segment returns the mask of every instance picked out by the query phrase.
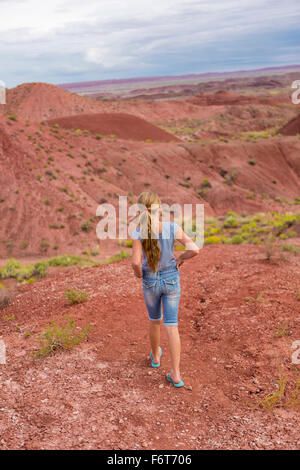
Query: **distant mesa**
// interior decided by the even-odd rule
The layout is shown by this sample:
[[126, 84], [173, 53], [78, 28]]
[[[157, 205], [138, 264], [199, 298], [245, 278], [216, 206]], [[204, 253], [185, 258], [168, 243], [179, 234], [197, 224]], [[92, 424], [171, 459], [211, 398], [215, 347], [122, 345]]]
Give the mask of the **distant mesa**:
[[139, 117], [124, 113], [95, 113], [91, 114], [82, 114], [74, 116], [68, 116], [47, 120], [50, 125], [58, 124], [61, 128], [87, 130], [95, 134], [99, 134], [105, 136], [114, 135], [121, 139], [134, 140], [141, 141], [150, 140], [154, 142], [179, 142], [180, 140], [175, 136], [167, 132]]
[[275, 105], [281, 102], [286, 102], [287, 98], [284, 96], [275, 96], [277, 97], [260, 95], [254, 96], [247, 96], [241, 95], [225, 90], [220, 90], [213, 93], [202, 93], [188, 99], [187, 101], [195, 105], [202, 106], [232, 105], [264, 104], [267, 105]]

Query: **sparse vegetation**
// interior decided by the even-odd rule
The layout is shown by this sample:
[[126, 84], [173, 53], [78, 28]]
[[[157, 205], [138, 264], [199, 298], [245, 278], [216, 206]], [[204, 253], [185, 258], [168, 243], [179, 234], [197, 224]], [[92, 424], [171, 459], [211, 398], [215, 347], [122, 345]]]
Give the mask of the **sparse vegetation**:
[[121, 250], [121, 252], [109, 258], [101, 264], [108, 264], [125, 259], [129, 257], [131, 257], [131, 253], [124, 251], [126, 250]]
[[68, 317], [62, 325], [60, 325], [54, 320], [47, 324], [46, 331], [39, 336], [40, 348], [33, 353], [33, 357], [38, 358], [42, 358], [53, 354], [60, 350], [71, 350], [78, 344], [88, 337], [91, 326], [89, 323], [85, 328], [79, 328], [72, 317]]
[[12, 121], [17, 121], [17, 119], [18, 119], [16, 114], [10, 114], [12, 115], [8, 115], [8, 119]]
[[274, 334], [275, 336], [280, 338], [281, 337], [287, 336], [291, 334], [291, 330], [290, 329], [287, 321], [280, 321], [278, 325], [276, 330]]
[[70, 290], [66, 290], [65, 293], [66, 297], [69, 302], [69, 303], [74, 304], [82, 303], [87, 301], [89, 297], [88, 293], [86, 291], [78, 289], [68, 289]]

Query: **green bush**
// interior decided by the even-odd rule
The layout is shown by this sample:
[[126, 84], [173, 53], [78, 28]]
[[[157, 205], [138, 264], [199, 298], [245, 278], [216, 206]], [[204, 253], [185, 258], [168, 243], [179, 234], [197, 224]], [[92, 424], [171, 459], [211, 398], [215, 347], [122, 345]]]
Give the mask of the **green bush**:
[[180, 185], [187, 188], [189, 188], [193, 185], [189, 182], [179, 182]]
[[40, 349], [39, 349], [33, 353], [33, 357], [40, 358], [45, 357], [53, 354], [60, 350], [71, 350], [88, 336], [91, 326], [89, 323], [86, 328], [82, 329], [78, 332], [76, 331], [78, 328], [75, 323], [74, 319], [72, 317], [68, 317], [64, 324], [60, 325], [54, 320], [47, 324], [46, 331], [39, 336], [40, 345]]
[[70, 289], [65, 291], [65, 294], [69, 302], [69, 303], [74, 304], [82, 303], [88, 300], [89, 298], [89, 296], [87, 292], [83, 290], [77, 289]]
[[29, 265], [21, 266], [23, 265], [12, 257], [1, 270], [0, 268], [0, 276], [2, 279], [9, 278], [14, 278], [20, 281], [24, 280], [29, 279], [34, 276], [43, 277], [47, 274], [47, 262], [38, 262], [33, 265]]
[[239, 244], [243, 243], [243, 239], [240, 235], [236, 234], [238, 235], [234, 235], [231, 240], [232, 244]]
[[295, 255], [297, 255], [300, 251], [300, 249], [297, 248], [290, 244], [287, 244], [283, 243], [282, 245], [282, 249], [283, 251], [287, 251], [291, 252]]
[[238, 223], [236, 219], [232, 216], [230, 216], [224, 221], [223, 226], [224, 228], [228, 228], [230, 227], [235, 228], [233, 227], [238, 227]]
[[215, 236], [210, 236], [205, 238], [205, 244], [217, 244], [222, 243], [222, 240], [220, 236], [213, 235]]
[[89, 219], [81, 225], [81, 230], [87, 232], [90, 230], [90, 219]]
[[119, 261], [123, 259], [125, 259], [131, 256], [131, 254], [126, 252], [126, 251], [122, 249], [121, 252], [115, 255], [114, 255], [105, 261], [104, 264], [109, 264], [113, 262]]
[[211, 188], [212, 186], [208, 179], [209, 178], [204, 178], [201, 184], [201, 188], [203, 189], [207, 188]]

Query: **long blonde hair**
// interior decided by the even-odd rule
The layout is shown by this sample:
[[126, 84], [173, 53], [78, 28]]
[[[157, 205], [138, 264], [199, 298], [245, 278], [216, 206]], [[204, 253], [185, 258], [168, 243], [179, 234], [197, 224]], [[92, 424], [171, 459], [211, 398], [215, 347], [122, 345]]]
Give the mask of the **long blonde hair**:
[[141, 233], [147, 233], [147, 238], [142, 238], [142, 244], [147, 260], [151, 272], [155, 272], [158, 270], [158, 266], [161, 252], [159, 241], [157, 238], [152, 238], [153, 233], [153, 222], [151, 212], [151, 205], [156, 204], [161, 205], [161, 201], [159, 197], [156, 192], [150, 191], [145, 191], [140, 194], [138, 198], [138, 203], [144, 205], [147, 209], [141, 215], [139, 220], [140, 224]]

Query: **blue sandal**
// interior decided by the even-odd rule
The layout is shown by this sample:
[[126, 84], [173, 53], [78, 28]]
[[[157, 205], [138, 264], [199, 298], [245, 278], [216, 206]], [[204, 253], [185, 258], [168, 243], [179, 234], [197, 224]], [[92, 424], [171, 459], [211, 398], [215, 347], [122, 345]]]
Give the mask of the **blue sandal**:
[[[155, 363], [153, 362], [152, 351], [150, 351], [150, 353], [151, 363], [152, 367], [156, 368], [160, 366], [160, 361], [159, 363]], [[162, 350], [160, 346], [159, 348], [160, 356], [162, 356]]]
[[174, 382], [170, 376], [169, 372], [166, 377], [166, 379], [174, 385], [174, 387], [179, 388], [183, 386], [184, 386], [184, 382], [182, 380], [179, 382], [178, 383]]

